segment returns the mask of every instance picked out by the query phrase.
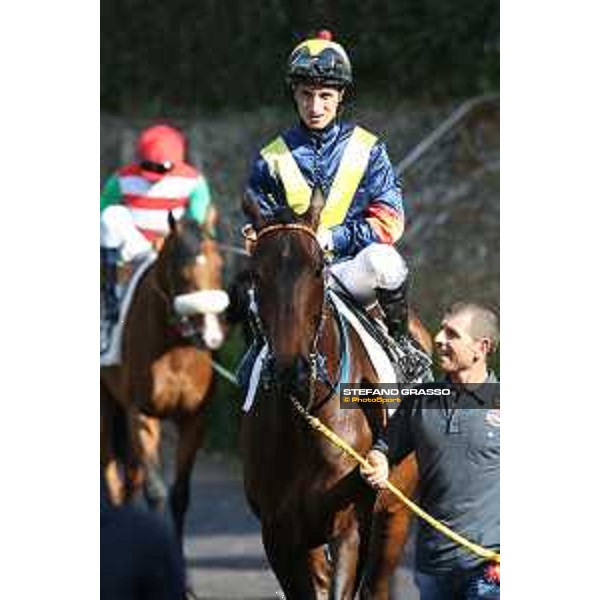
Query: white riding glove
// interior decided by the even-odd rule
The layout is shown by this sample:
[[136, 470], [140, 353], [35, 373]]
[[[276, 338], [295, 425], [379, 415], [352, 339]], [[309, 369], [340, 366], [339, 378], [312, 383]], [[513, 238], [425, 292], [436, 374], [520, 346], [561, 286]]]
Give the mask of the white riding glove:
[[317, 232], [317, 239], [322, 249], [326, 254], [333, 253], [334, 248], [333, 243], [333, 238], [332, 231], [328, 229], [323, 229]]

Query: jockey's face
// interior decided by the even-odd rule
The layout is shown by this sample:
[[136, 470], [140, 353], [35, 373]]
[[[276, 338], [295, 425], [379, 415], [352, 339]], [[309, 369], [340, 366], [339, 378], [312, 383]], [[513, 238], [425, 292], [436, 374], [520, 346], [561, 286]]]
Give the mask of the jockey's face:
[[295, 86], [293, 92], [294, 98], [299, 115], [304, 124], [310, 129], [317, 130], [321, 130], [328, 126], [336, 117], [338, 109], [343, 97], [343, 91], [334, 87], [325, 87], [300, 83]]
[[469, 371], [477, 365], [485, 364], [487, 354], [490, 349], [490, 341], [486, 338], [473, 338], [470, 333], [471, 317], [470, 313], [464, 312], [444, 319], [435, 340], [436, 349], [439, 359], [440, 368], [449, 375], [464, 371]]

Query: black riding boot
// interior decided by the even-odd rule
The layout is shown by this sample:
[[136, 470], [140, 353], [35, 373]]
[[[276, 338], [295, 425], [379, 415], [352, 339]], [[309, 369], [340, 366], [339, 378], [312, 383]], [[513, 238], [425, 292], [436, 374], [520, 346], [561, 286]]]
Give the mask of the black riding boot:
[[117, 268], [119, 251], [117, 249], [101, 247], [102, 285], [102, 291], [104, 311], [104, 318], [113, 326], [117, 323], [119, 315], [119, 302], [116, 289], [117, 283]]
[[402, 337], [408, 335], [408, 280], [405, 280], [400, 287], [395, 290], [376, 289], [376, 292], [379, 303], [385, 314], [385, 321], [388, 328], [388, 333], [395, 341], [399, 341]]
[[431, 366], [431, 360], [428, 355], [421, 350], [410, 337], [408, 329], [408, 280], [405, 280], [401, 286], [395, 290], [388, 290], [380, 289], [376, 290], [378, 300], [385, 314], [385, 321], [388, 328], [388, 334], [394, 341], [396, 345], [394, 366], [399, 383], [412, 383], [428, 381], [432, 381]]

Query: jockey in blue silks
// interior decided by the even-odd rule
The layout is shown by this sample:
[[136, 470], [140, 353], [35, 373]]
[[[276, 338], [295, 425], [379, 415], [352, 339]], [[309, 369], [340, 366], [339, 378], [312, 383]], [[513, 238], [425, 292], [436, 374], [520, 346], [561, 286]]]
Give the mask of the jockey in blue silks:
[[384, 310], [389, 334], [395, 339], [406, 335], [408, 312], [406, 295], [408, 270], [405, 262], [394, 246], [400, 239], [404, 229], [404, 216], [401, 186], [395, 175], [384, 143], [373, 134], [357, 125], [341, 121], [339, 117], [345, 95], [352, 82], [352, 67], [344, 47], [332, 41], [330, 32], [323, 31], [315, 38], [305, 40], [294, 49], [288, 59], [286, 81], [289, 86], [300, 121], [262, 148], [252, 167], [246, 193], [258, 204], [262, 216], [269, 217], [279, 208], [287, 206], [300, 215], [308, 209], [312, 190], [319, 187], [327, 201], [321, 213], [317, 236], [323, 249], [332, 261], [331, 273], [354, 298], [363, 305], [373, 304], [377, 299]]

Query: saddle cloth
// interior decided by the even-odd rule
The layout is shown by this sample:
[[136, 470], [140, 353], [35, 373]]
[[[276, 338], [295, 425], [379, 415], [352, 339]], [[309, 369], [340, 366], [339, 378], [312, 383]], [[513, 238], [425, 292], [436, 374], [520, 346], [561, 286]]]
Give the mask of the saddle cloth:
[[[377, 374], [378, 383], [397, 383], [396, 373], [388, 354], [367, 330], [344, 300], [334, 292], [330, 291], [331, 300], [343, 319], [352, 327], [361, 340], [374, 369]], [[243, 412], [249, 412], [252, 408], [265, 360], [269, 351], [266, 343], [260, 350], [254, 362], [244, 403], [242, 408]], [[396, 406], [388, 406], [388, 417], [396, 411]]]
[[[157, 254], [153, 252], [145, 257], [136, 267], [123, 292], [119, 308], [119, 319], [110, 332], [110, 338], [105, 351], [100, 353], [100, 363], [101, 367], [110, 366], [120, 365], [121, 355], [122, 337], [125, 320], [136, 289], [142, 277], [148, 269], [156, 260]], [[101, 319], [101, 331], [102, 329], [102, 317]], [[101, 340], [101, 349], [102, 347], [102, 338]]]

